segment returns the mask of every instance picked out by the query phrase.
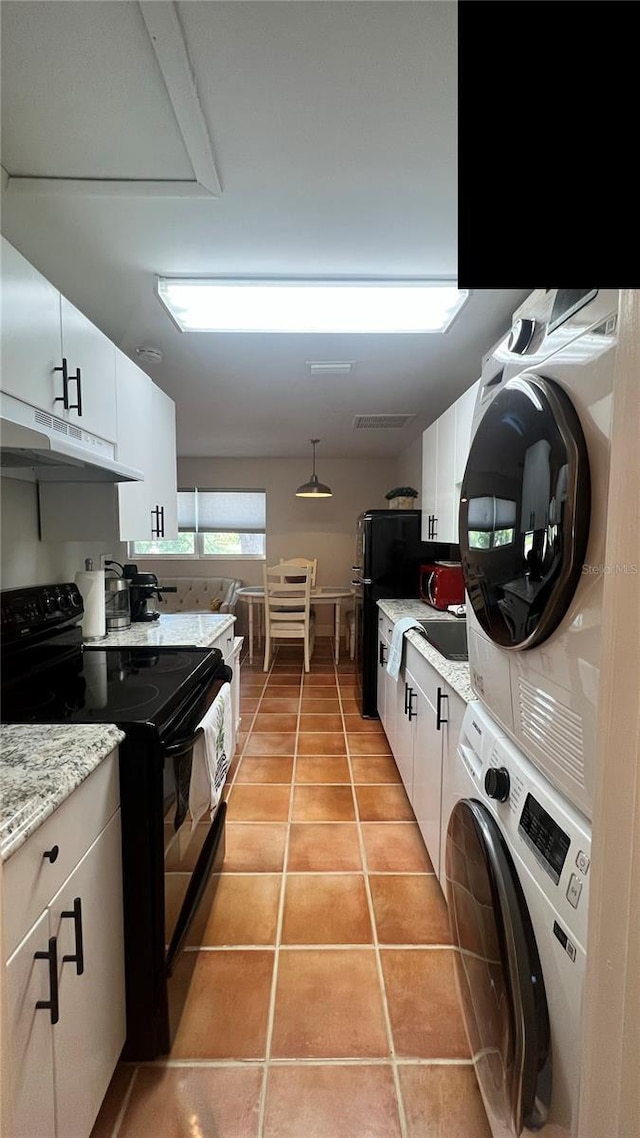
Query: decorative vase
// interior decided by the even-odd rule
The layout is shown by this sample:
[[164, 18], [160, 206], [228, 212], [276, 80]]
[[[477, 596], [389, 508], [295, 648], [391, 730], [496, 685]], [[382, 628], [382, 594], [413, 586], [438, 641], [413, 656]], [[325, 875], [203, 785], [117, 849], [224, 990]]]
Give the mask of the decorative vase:
[[397, 510], [400, 509], [406, 510], [407, 509], [415, 509], [415, 499], [407, 496], [403, 497], [400, 496], [389, 500], [389, 508]]

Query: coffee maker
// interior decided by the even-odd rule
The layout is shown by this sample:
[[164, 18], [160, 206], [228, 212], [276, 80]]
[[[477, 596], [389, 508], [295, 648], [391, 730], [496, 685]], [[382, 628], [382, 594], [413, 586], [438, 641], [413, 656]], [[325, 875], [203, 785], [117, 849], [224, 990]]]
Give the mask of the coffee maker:
[[148, 601], [155, 596], [162, 603], [162, 593], [177, 592], [177, 586], [161, 586], [158, 582], [157, 576], [153, 573], [139, 573], [136, 564], [124, 564], [123, 577], [129, 581], [129, 587], [131, 618], [131, 622], [148, 622], [158, 620], [160, 615], [158, 611], [149, 611], [147, 607]]

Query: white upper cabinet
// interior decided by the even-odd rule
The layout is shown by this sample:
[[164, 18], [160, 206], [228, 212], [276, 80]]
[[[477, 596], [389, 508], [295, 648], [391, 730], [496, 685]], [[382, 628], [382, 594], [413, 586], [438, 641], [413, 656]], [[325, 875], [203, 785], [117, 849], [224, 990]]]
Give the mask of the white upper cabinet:
[[60, 314], [60, 293], [2, 237], [1, 304], [2, 328], [2, 363], [0, 377], [0, 389], [5, 392], [53, 415], [63, 418], [63, 387], [62, 372], [53, 370], [62, 366]]
[[2, 242], [2, 371], [1, 390], [35, 407], [109, 442], [116, 442], [115, 346], [16, 250], [3, 237]]
[[116, 414], [115, 345], [77, 309], [65, 298], [61, 296], [62, 355], [67, 367], [68, 408], [66, 418], [81, 428], [112, 442], [117, 442]]
[[459, 543], [458, 521], [460, 490], [470, 446], [471, 429], [473, 414], [479, 381], [475, 382], [445, 413], [423, 433], [422, 537], [423, 542], [433, 540], [451, 543]]
[[149, 480], [154, 489], [152, 510], [158, 510], [156, 526], [160, 531], [159, 536], [166, 539], [178, 538], [177, 495], [176, 439], [176, 426], [175, 403], [157, 385], [152, 384], [152, 427], [153, 439], [152, 468]]
[[140, 368], [121, 352], [117, 350], [116, 369], [119, 461], [142, 468], [145, 482], [118, 485], [119, 539], [123, 541], [147, 541], [155, 539], [174, 539], [178, 537], [175, 404]]
[[423, 432], [422, 473], [422, 541], [432, 540], [433, 519], [436, 515], [438, 443], [438, 425], [437, 421]]

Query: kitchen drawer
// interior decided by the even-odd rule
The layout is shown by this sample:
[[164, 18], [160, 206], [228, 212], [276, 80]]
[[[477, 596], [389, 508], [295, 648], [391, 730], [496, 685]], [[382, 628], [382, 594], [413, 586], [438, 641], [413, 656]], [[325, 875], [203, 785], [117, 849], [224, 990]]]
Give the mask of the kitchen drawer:
[[404, 656], [405, 668], [412, 673], [413, 678], [434, 707], [437, 707], [437, 696], [438, 686], [445, 695], [449, 690], [447, 683], [434, 667], [430, 664], [414, 645], [407, 641], [405, 645]]
[[[119, 807], [119, 785], [118, 752], [116, 748], [29, 838], [4, 865], [3, 881], [4, 947], [5, 958], [9, 957], [57, 892]], [[45, 858], [43, 853], [57, 846], [58, 851], [55, 862]]]
[[394, 623], [387, 615], [379, 611], [378, 626], [380, 635], [390, 643], [391, 640], [395, 621]]

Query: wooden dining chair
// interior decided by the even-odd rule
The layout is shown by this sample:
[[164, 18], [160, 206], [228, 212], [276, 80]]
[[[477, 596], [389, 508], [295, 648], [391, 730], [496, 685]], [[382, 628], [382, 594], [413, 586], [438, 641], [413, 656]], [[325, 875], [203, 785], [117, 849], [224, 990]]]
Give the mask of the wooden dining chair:
[[[311, 588], [315, 587], [316, 583], [317, 559], [312, 559], [300, 557], [298, 558], [287, 558], [286, 560], [290, 565], [298, 567], [310, 567], [312, 572], [311, 579]], [[281, 557], [280, 564], [284, 563], [285, 559]]]
[[304, 648], [304, 670], [309, 673], [315, 638], [315, 617], [310, 608], [310, 597], [312, 573], [310, 566], [300, 566], [291, 561], [286, 561], [272, 567], [263, 566], [265, 629], [265, 643], [264, 672], [269, 670], [272, 641], [278, 639], [302, 639]]

